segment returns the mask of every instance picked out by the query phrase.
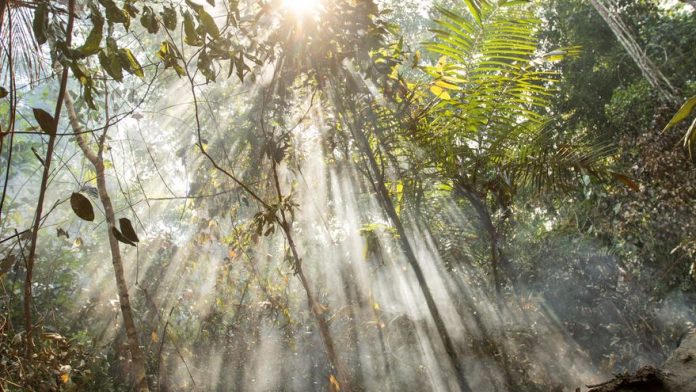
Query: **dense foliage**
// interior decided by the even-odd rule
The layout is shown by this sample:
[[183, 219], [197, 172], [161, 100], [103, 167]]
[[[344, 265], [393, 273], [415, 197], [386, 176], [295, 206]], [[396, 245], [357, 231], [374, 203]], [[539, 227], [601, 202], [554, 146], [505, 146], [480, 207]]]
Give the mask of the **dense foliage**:
[[[458, 390], [563, 391], [600, 381], [605, 376], [663, 360], [694, 321], [696, 265], [696, 223], [690, 206], [696, 196], [691, 153], [696, 140], [693, 118], [696, 90], [696, 15], [690, 5], [643, 0], [543, 1], [492, 0], [377, 2], [370, 0], [307, 1], [279, 0], [136, 1], [132, 0], [0, 1], [0, 176], [3, 180], [0, 223], [0, 390], [331, 390]], [[684, 103], [681, 109], [654, 88], [650, 72], [660, 72]]]

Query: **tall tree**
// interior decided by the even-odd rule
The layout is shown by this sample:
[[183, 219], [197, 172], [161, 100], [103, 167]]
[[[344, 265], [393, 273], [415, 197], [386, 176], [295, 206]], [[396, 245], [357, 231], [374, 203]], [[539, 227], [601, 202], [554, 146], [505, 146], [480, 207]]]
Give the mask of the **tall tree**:
[[675, 106], [680, 105], [680, 99], [678, 93], [675, 88], [669, 80], [649, 57], [627, 25], [623, 21], [618, 8], [611, 0], [590, 0], [592, 5], [605, 21], [612, 31], [617, 39], [631, 57], [640, 70], [644, 77], [666, 103]]

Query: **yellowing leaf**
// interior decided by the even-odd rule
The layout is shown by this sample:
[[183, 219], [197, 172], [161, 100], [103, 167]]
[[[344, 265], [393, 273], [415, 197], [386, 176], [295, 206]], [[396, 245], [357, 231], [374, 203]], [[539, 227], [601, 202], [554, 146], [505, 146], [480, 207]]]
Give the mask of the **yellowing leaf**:
[[664, 129], [663, 132], [674, 126], [682, 121], [686, 120], [691, 114], [694, 109], [696, 109], [696, 96], [693, 96], [684, 103], [667, 125]]
[[154, 329], [151, 334], [151, 340], [153, 343], [157, 343], [159, 340], [159, 338], [157, 333]]
[[451, 99], [450, 95], [441, 87], [437, 86], [438, 85], [434, 85], [430, 87], [431, 94], [432, 93], [440, 99], [449, 100]]
[[442, 80], [439, 80], [434, 84], [438, 87], [443, 88], [441, 89], [457, 90], [460, 88], [459, 87], [453, 84], [447, 82], [441, 79]]
[[329, 378], [330, 388], [330, 389], [332, 392], [336, 392], [340, 391], [340, 385], [337, 380], [333, 374], [331, 374]]
[[70, 380], [69, 374], [63, 373], [61, 374], [60, 375], [60, 380], [63, 384], [67, 384]]

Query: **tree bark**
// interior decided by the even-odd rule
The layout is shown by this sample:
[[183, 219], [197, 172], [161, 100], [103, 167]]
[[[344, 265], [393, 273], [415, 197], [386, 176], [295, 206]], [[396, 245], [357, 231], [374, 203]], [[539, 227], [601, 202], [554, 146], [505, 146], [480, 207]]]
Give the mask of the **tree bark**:
[[489, 237], [491, 264], [491, 271], [493, 278], [494, 287], [497, 295], [500, 296], [502, 289], [502, 280], [500, 275], [501, 261], [502, 258], [499, 246], [499, 237], [497, 229], [493, 223], [490, 212], [484, 201], [473, 192], [470, 188], [458, 181], [454, 185], [455, 194], [467, 200], [474, 208], [485, 231]]
[[[34, 266], [38, 235], [41, 224], [43, 210], [43, 206], [49, 178], [53, 152], [55, 146], [57, 129], [62, 109], [63, 101], [66, 96], [66, 91], [68, 75], [68, 68], [62, 69], [61, 81], [54, 113], [54, 119], [52, 133], [50, 133], [47, 148], [46, 157], [43, 163], [43, 173], [40, 186], [37, 205], [35, 213], [35, 220], [32, 229], [29, 253], [26, 259], [26, 271], [24, 287], [24, 300], [23, 307], [26, 338], [25, 355], [30, 359], [33, 349], [33, 325], [31, 309], [32, 301], [33, 268]], [[75, 0], [70, 0], [68, 7], [69, 12], [66, 33], [66, 46], [70, 47], [72, 39], [72, 33], [74, 22], [74, 18], [73, 13], [75, 5]], [[2, 4], [2, 10], [5, 10], [5, 4]]]
[[[347, 121], [344, 122], [357, 144], [359, 150], [367, 159], [368, 169], [372, 174], [371, 182], [377, 194], [379, 201], [400, 238], [400, 243], [407, 260], [413, 271], [434, 322], [436, 329], [453, 368], [456, 373], [456, 377], [460, 390], [468, 392], [472, 390], [466, 379], [463, 366], [431, 291], [423, 271], [420, 266], [403, 224], [396, 210], [383, 180], [379, 178], [380, 169], [368, 140], [362, 130], [358, 129]], [[356, 112], [348, 112], [343, 104], [343, 98], [338, 96], [337, 86], [334, 85], [334, 103], [340, 115]]]
[[[590, 2], [595, 9], [605, 21], [621, 44], [634, 61], [647, 81], [658, 93], [661, 99], [667, 103], [672, 105], [677, 106], [681, 103], [676, 90], [667, 78], [647, 55], [643, 49], [638, 43], [615, 9], [613, 9], [611, 0], [590, 0]], [[691, 4], [695, 0], [688, 0]]]
[[70, 122], [77, 142], [87, 159], [91, 162], [95, 169], [99, 197], [104, 209], [107, 225], [107, 232], [119, 299], [121, 311], [131, 356], [133, 373], [137, 390], [141, 392], [149, 392], [144, 354], [140, 346], [130, 301], [119, 244], [113, 232], [115, 225], [115, 215], [112, 202], [107, 190], [104, 162], [102, 154], [103, 150], [104, 138], [108, 129], [108, 117], [103, 136], [100, 139], [98, 152], [96, 154], [89, 146], [80, 132], [84, 129], [79, 123], [71, 98], [66, 93], [66, 107], [68, 111]]
[[[317, 300], [312, 288], [304, 272], [303, 266], [293, 237], [291, 224], [288, 220], [284, 210], [280, 208], [280, 216], [276, 215], [278, 223], [281, 227], [286, 238], [294, 260], [296, 272], [304, 289], [306, 295], [308, 306], [316, 321], [319, 329], [321, 339], [325, 349], [328, 358], [335, 372], [339, 386], [338, 391], [351, 392], [352, 390], [350, 374], [342, 361], [336, 351], [334, 341], [331, 335], [328, 323], [325, 316], [326, 311]], [[282, 194], [275, 160], [274, 162], [272, 157], [272, 165], [273, 179], [278, 198], [278, 202], [282, 204]]]

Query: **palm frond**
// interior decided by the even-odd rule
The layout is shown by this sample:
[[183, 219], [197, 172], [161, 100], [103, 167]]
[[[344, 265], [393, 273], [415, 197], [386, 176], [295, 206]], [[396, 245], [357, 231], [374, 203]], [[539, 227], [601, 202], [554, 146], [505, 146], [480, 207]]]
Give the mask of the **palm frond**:
[[[32, 26], [36, 3], [28, 1], [9, 1], [0, 24], [0, 41], [2, 45], [0, 52], [0, 79], [3, 84], [8, 81], [10, 77], [15, 77], [19, 81], [23, 80], [32, 83], [36, 82], [45, 74], [45, 70], [42, 51], [35, 38]], [[10, 75], [9, 65], [12, 60], [14, 75]]]

